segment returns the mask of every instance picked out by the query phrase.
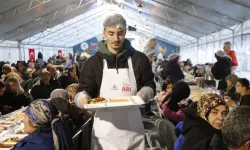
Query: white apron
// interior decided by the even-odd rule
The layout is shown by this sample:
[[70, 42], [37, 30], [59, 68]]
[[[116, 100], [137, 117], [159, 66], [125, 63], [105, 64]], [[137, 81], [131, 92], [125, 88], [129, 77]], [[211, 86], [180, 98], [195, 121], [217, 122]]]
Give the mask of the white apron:
[[[139, 108], [119, 108], [115, 109], [98, 110], [94, 118], [93, 130], [92, 139], [92, 150], [145, 150], [144, 132], [144, 128], [141, 115]], [[100, 92], [100, 96], [107, 98], [114, 97], [129, 96], [136, 95], [137, 91], [137, 86], [132, 64], [131, 57], [128, 57], [128, 68], [114, 69], [108, 69], [107, 63], [104, 58], [104, 65], [102, 81]]]

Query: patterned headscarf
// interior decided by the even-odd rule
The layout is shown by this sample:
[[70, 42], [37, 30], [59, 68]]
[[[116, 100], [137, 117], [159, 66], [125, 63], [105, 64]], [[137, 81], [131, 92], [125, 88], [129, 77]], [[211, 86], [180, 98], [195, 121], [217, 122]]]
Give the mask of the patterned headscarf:
[[198, 101], [197, 110], [199, 116], [205, 120], [209, 119], [207, 118], [212, 109], [213, 109], [220, 105], [225, 105], [227, 109], [228, 112], [229, 110], [228, 106], [226, 102], [223, 98], [216, 94], [208, 93], [203, 95], [202, 95], [200, 100]]
[[34, 101], [26, 108], [25, 113], [28, 117], [31, 122], [33, 123], [34, 127], [38, 127], [36, 128], [42, 127], [46, 127], [50, 126], [52, 121], [58, 114], [58, 110], [56, 108], [50, 101], [46, 100], [40, 100], [42, 99]]

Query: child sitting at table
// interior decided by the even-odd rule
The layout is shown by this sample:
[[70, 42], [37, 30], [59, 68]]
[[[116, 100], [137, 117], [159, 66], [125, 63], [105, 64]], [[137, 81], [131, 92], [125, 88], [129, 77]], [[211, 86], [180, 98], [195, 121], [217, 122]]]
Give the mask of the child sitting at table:
[[163, 102], [164, 99], [168, 99], [169, 96], [172, 92], [173, 81], [169, 79], [168, 79], [163, 83], [162, 87], [162, 91], [160, 92], [158, 97], [157, 100], [159, 106], [163, 106], [161, 105], [166, 102]]
[[186, 111], [188, 107], [192, 102], [193, 101], [189, 99], [190, 93], [190, 89], [189, 85], [186, 82], [180, 81], [176, 83], [175, 83], [172, 89], [172, 93], [170, 94], [169, 99], [166, 99], [165, 97], [164, 101], [167, 101], [162, 105], [162, 109], [165, 117], [171, 121], [175, 125], [181, 121], [185, 120], [184, 119], [184, 114]]

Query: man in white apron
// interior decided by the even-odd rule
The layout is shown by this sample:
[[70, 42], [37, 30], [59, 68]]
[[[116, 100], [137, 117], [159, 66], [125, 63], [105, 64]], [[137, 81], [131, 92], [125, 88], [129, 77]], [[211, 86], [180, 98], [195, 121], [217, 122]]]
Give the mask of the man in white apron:
[[[101, 41], [98, 45], [98, 52], [86, 61], [84, 66], [81, 72], [80, 83], [79, 87], [80, 91], [75, 100], [78, 107], [83, 108], [85, 104], [93, 98], [100, 96], [105, 98], [137, 95], [146, 101], [154, 96], [155, 87], [154, 78], [148, 58], [141, 52], [134, 50], [129, 41], [125, 39], [126, 29], [126, 21], [120, 14], [115, 14], [107, 17], [103, 24], [104, 28], [104, 36], [107, 40]], [[95, 115], [94, 120], [92, 138], [92, 150], [145, 150], [144, 131], [141, 115], [139, 108], [118, 108], [116, 109], [112, 109], [98, 110]]]

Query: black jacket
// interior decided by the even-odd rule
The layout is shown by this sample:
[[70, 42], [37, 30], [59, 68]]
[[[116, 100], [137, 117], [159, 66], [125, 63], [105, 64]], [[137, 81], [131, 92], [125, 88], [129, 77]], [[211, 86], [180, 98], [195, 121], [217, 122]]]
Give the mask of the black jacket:
[[12, 106], [12, 109], [10, 110], [11, 112], [19, 109], [23, 106], [25, 107], [27, 106], [33, 101], [29, 94], [25, 92], [21, 94], [17, 95], [17, 96], [10, 92], [6, 91], [6, 97], [8, 100], [6, 104], [6, 105], [11, 106]]
[[216, 80], [222, 80], [219, 83], [218, 90], [225, 90], [227, 89], [226, 78], [228, 76], [231, 74], [231, 62], [230, 58], [224, 57], [226, 58], [222, 58], [218, 59], [218, 60], [214, 65], [211, 70], [211, 71], [213, 75]]
[[250, 106], [250, 90], [246, 90], [248, 91], [244, 94], [246, 95], [241, 96], [239, 100], [240, 102], [240, 106], [241, 106], [245, 105]]
[[54, 78], [52, 76], [49, 82], [50, 85], [52, 89], [52, 91], [56, 89], [58, 89], [62, 88], [58, 79], [56, 78], [58, 77]]
[[177, 63], [179, 62], [173, 61], [169, 61], [163, 69], [162, 76], [162, 77], [164, 80], [168, 78], [172, 80], [174, 83], [179, 81], [180, 80], [184, 79], [185, 76], [184, 75], [181, 69], [179, 64]]
[[142, 87], [147, 86], [151, 87], [155, 91], [154, 74], [152, 73], [152, 69], [148, 59], [145, 54], [135, 50], [131, 45], [131, 43], [127, 40], [124, 41], [123, 51], [121, 52], [117, 55], [112, 54], [108, 51], [107, 46], [105, 41], [101, 41], [98, 46], [98, 52], [93, 56], [88, 59], [84, 64], [83, 68], [81, 69], [81, 73], [79, 87], [79, 91], [86, 91], [92, 98], [97, 97], [99, 96], [102, 79], [103, 73], [103, 59], [107, 60], [108, 68], [128, 68], [128, 65], [127, 60], [130, 56], [132, 59], [132, 63], [137, 85], [137, 90], [139, 91]]
[[221, 133], [220, 135], [216, 135], [216, 133], [212, 138], [208, 138], [201, 142], [195, 145], [193, 149], [192, 147], [192, 150], [228, 150], [227, 146], [223, 143], [223, 139]]
[[79, 83], [73, 79], [66, 71], [65, 73], [61, 74], [59, 78], [58, 76], [58, 80], [62, 88], [65, 89], [71, 84], [75, 83]]
[[227, 89], [227, 92], [225, 94], [231, 98], [231, 99], [235, 101], [237, 97], [236, 88], [235, 86], [232, 87]]
[[48, 84], [49, 85], [45, 85], [41, 80], [39, 81], [35, 84], [33, 86], [31, 90], [31, 94], [34, 100], [41, 99], [46, 99], [50, 98], [50, 95], [52, 91], [52, 87]]
[[215, 134], [220, 134], [222, 133], [218, 130], [214, 128], [206, 121], [200, 117], [196, 115], [197, 113], [197, 106], [193, 105], [193, 107], [190, 107], [188, 111], [185, 115], [185, 119], [183, 125], [183, 133], [184, 139], [182, 147], [182, 150], [193, 150], [193, 147], [198, 143], [208, 138], [212, 138], [214, 135]]

